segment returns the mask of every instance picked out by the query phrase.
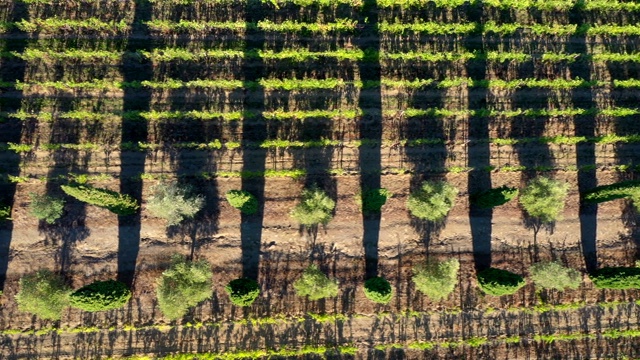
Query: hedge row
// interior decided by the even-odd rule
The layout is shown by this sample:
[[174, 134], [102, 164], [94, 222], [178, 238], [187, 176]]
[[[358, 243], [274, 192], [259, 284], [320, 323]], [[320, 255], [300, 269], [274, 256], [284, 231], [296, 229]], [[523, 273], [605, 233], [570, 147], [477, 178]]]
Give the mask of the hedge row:
[[[544, 223], [556, 221], [560, 217], [568, 191], [567, 183], [543, 177], [534, 178], [521, 190], [511, 187], [503, 186], [471, 195], [471, 203], [481, 208], [490, 208], [502, 205], [519, 196], [520, 203], [529, 216]], [[193, 194], [190, 187], [173, 183], [160, 183], [153, 188], [153, 193], [148, 202], [148, 209], [152, 215], [167, 220], [167, 225], [176, 225], [185, 219], [192, 218], [204, 205], [204, 197]], [[445, 218], [454, 205], [459, 190], [444, 181], [425, 181], [407, 197], [406, 207], [413, 216], [430, 221], [440, 221]], [[61, 186], [65, 193], [83, 202], [105, 208], [119, 215], [129, 215], [137, 212], [140, 206], [131, 196], [106, 189], [96, 188], [83, 183], [73, 183]], [[302, 225], [311, 226], [326, 224], [332, 219], [336, 202], [322, 190], [315, 186], [302, 191], [300, 203], [290, 211], [290, 216]], [[584, 193], [582, 198], [586, 202], [598, 203], [623, 198], [631, 199], [640, 211], [640, 181], [626, 181], [619, 183], [597, 187]], [[30, 212], [34, 216], [51, 224], [63, 214], [64, 200], [44, 195], [31, 194]], [[380, 213], [381, 208], [392, 195], [386, 188], [366, 189], [356, 195], [355, 200], [365, 215]], [[259, 209], [258, 199], [249, 192], [242, 190], [232, 190], [226, 193], [226, 198], [230, 205], [248, 215], [255, 214]], [[0, 206], [0, 220], [10, 219], [10, 207]]]
[[[60, 277], [46, 270], [42, 270], [24, 277], [20, 280], [20, 289], [15, 298], [20, 310], [31, 313], [45, 319], [59, 319], [64, 308], [69, 305], [90, 312], [111, 310], [121, 308], [130, 300], [131, 293], [125, 284], [112, 280], [94, 282], [73, 292]], [[183, 317], [190, 308], [211, 297], [213, 281], [210, 265], [205, 261], [190, 261], [180, 255], [175, 255], [170, 266], [157, 281], [157, 295], [159, 308], [167, 318], [173, 320]], [[458, 282], [459, 261], [455, 258], [442, 261], [431, 260], [414, 268], [413, 282], [417, 289], [434, 301], [439, 301], [448, 297], [453, 291]], [[580, 273], [557, 262], [543, 262], [531, 265], [531, 278], [537, 287], [548, 289], [564, 290], [578, 288], [583, 280]], [[335, 279], [331, 279], [315, 265], [310, 265], [293, 285], [297, 295], [312, 300], [336, 297], [339, 291], [339, 284]], [[527, 284], [523, 276], [501, 269], [489, 268], [477, 273], [478, 287], [486, 294], [496, 296], [512, 295]], [[590, 278], [598, 289], [640, 289], [640, 267], [606, 267], [591, 273]], [[243, 307], [252, 305], [260, 293], [260, 286], [254, 279], [241, 278], [233, 280], [226, 285], [225, 289], [234, 305]], [[365, 297], [376, 303], [387, 304], [392, 299], [394, 291], [390, 283], [382, 277], [374, 277], [365, 281], [363, 289]]]

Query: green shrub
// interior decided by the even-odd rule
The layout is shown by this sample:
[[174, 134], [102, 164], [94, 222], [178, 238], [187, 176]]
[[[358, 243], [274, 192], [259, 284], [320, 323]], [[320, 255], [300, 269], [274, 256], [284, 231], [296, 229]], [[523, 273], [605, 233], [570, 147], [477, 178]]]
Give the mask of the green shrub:
[[519, 190], [515, 188], [504, 186], [499, 187], [491, 189], [481, 193], [472, 197], [472, 203], [476, 205], [481, 208], [491, 208], [502, 205], [508, 202], [518, 196]]
[[228, 293], [233, 304], [240, 306], [249, 306], [256, 300], [259, 295], [260, 291], [258, 283], [254, 280], [245, 278], [240, 278], [231, 281], [225, 288], [226, 292]]
[[438, 301], [447, 297], [452, 293], [457, 283], [458, 272], [460, 267], [459, 260], [451, 258], [444, 261], [429, 261], [425, 264], [414, 267], [413, 271], [414, 275], [412, 279], [417, 289], [433, 300]]
[[375, 277], [365, 281], [364, 288], [364, 292], [366, 297], [370, 300], [377, 303], [386, 304], [390, 301], [393, 295], [393, 290], [389, 282], [385, 279], [381, 277]]
[[153, 216], [166, 220], [169, 226], [176, 225], [188, 218], [193, 218], [197, 212], [203, 208], [205, 199], [201, 196], [190, 196], [191, 188], [187, 186], [181, 186], [176, 183], [161, 183], [153, 187], [151, 196], [147, 204], [147, 208]]
[[85, 286], [77, 290], [70, 295], [70, 304], [74, 307], [86, 311], [92, 312], [109, 310], [121, 308], [127, 303], [131, 296], [131, 292], [124, 283], [113, 280], [98, 281]]
[[335, 207], [335, 202], [322, 190], [314, 186], [310, 189], [304, 189], [302, 192], [302, 200], [291, 212], [291, 216], [301, 224], [304, 225], [309, 226], [321, 224], [327, 224], [332, 218], [332, 212]]
[[187, 313], [188, 309], [211, 297], [212, 293], [212, 273], [209, 262], [203, 261], [187, 261], [185, 257], [180, 255], [175, 255], [172, 259], [172, 263], [170, 267], [162, 273], [162, 276], [158, 279], [156, 290], [159, 308], [166, 317], [171, 320], [179, 318], [183, 316]]
[[7, 205], [6, 206], [1, 204], [0, 205], [0, 221], [7, 220], [11, 220], [11, 207]]
[[297, 295], [302, 297], [307, 295], [309, 300], [316, 300], [324, 298], [333, 297], [337, 296], [339, 288], [337, 281], [330, 279], [314, 265], [310, 265], [303, 273], [302, 277], [296, 281], [295, 280], [294, 287]]
[[129, 195], [123, 194], [113, 191], [107, 189], [95, 188], [88, 185], [74, 183], [74, 184], [60, 186], [66, 194], [75, 198], [80, 201], [107, 209], [112, 212], [119, 215], [130, 215], [135, 213], [139, 208], [137, 201]]
[[555, 289], [561, 291], [567, 288], [572, 289], [577, 289], [580, 285], [582, 281], [582, 277], [580, 273], [574, 269], [568, 268], [557, 262], [540, 262], [532, 265], [530, 269], [531, 274], [531, 278], [536, 285], [537, 286], [547, 289]]
[[481, 271], [477, 276], [480, 289], [487, 294], [496, 296], [509, 295], [513, 294], [526, 285], [525, 279], [521, 276], [508, 271], [494, 268], [488, 268], [488, 269]]
[[458, 191], [455, 187], [445, 182], [439, 181], [436, 182], [424, 181], [418, 190], [409, 195], [407, 202], [407, 207], [413, 216], [422, 219], [433, 221], [437, 221], [443, 219], [453, 207]]
[[590, 277], [596, 288], [603, 289], [636, 289], [640, 288], [640, 268], [634, 267], [605, 267], [594, 272]]
[[57, 320], [61, 318], [62, 312], [69, 303], [69, 295], [71, 290], [61, 277], [47, 270], [40, 270], [35, 273], [23, 276], [20, 280], [19, 286], [19, 290], [15, 298], [20, 311], [31, 313], [43, 319]]
[[533, 218], [537, 219], [543, 223], [548, 223], [558, 220], [564, 207], [565, 200], [567, 196], [569, 185], [565, 182], [558, 181], [543, 177], [537, 177], [529, 182], [527, 186], [522, 191], [520, 197], [520, 202], [525, 211]]
[[388, 190], [383, 188], [377, 189], [365, 189], [360, 193], [356, 195], [356, 203], [361, 207], [362, 211], [365, 215], [376, 214], [380, 213], [381, 208], [392, 195]]
[[614, 199], [627, 198], [633, 201], [634, 207], [640, 212], [640, 180], [634, 180], [632, 181], [625, 181], [609, 185], [599, 186], [584, 193], [583, 197], [586, 202], [595, 203], [599, 203], [614, 200]]
[[256, 213], [258, 209], [258, 201], [255, 196], [248, 192], [243, 190], [231, 190], [226, 193], [226, 198], [230, 205], [245, 214], [251, 215]]
[[65, 203], [63, 199], [57, 198], [44, 194], [29, 193], [31, 201], [29, 206], [30, 214], [40, 220], [43, 220], [49, 224], [53, 224], [58, 219], [62, 216]]

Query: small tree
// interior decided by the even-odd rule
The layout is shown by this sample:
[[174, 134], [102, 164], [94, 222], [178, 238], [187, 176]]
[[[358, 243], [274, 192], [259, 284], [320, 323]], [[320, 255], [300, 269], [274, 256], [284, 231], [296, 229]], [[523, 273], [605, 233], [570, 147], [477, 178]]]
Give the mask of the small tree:
[[70, 305], [85, 311], [92, 312], [111, 310], [123, 307], [129, 300], [131, 296], [131, 292], [124, 283], [113, 280], [97, 281], [77, 290], [70, 295]]
[[430, 181], [423, 182], [418, 190], [410, 194], [407, 203], [407, 207], [412, 215], [418, 218], [433, 221], [437, 221], [443, 219], [453, 207], [458, 191], [455, 187], [445, 182], [439, 181], [434, 182]]
[[487, 294], [496, 296], [509, 295], [513, 294], [526, 285], [526, 283], [523, 277], [508, 271], [495, 268], [488, 268], [477, 274], [479, 288]]
[[364, 292], [366, 297], [370, 300], [377, 303], [383, 304], [387, 304], [391, 299], [393, 295], [393, 290], [389, 282], [385, 279], [381, 277], [375, 277], [369, 279], [365, 281], [364, 286]]
[[249, 215], [256, 213], [258, 209], [258, 201], [255, 196], [248, 192], [243, 190], [231, 190], [226, 193], [226, 198], [230, 205], [235, 208], [239, 210], [243, 213]]
[[41, 318], [46, 319], [57, 320], [61, 318], [62, 312], [69, 304], [69, 295], [71, 291], [70, 287], [66, 285], [63, 279], [55, 274], [48, 270], [40, 270], [35, 273], [23, 276], [20, 280], [19, 290], [15, 298], [20, 311], [31, 313]]
[[259, 295], [260, 291], [258, 283], [254, 280], [246, 278], [240, 278], [231, 281], [226, 287], [225, 285], [225, 290], [228, 294], [233, 304], [241, 307], [249, 306], [256, 300]]
[[316, 300], [324, 298], [333, 297], [337, 296], [339, 288], [338, 286], [338, 282], [330, 279], [314, 265], [310, 265], [303, 273], [303, 274], [294, 284], [294, 288], [298, 296], [308, 296], [308, 300]]
[[106, 189], [96, 188], [85, 184], [73, 183], [68, 185], [62, 185], [61, 188], [66, 194], [86, 203], [104, 208], [118, 215], [130, 215], [136, 213], [139, 208], [137, 201], [132, 197], [126, 194], [121, 194], [117, 192]]
[[155, 186], [152, 190], [153, 193], [148, 201], [147, 208], [152, 215], [166, 220], [169, 226], [176, 225], [188, 218], [193, 218], [197, 212], [203, 208], [205, 199], [201, 196], [190, 196], [191, 187], [179, 185], [175, 183], [161, 183]]
[[157, 282], [157, 294], [158, 304], [160, 309], [166, 317], [172, 320], [182, 317], [187, 313], [188, 309], [211, 297], [212, 293], [212, 273], [209, 262], [203, 261], [187, 261], [185, 257], [180, 255], [175, 255], [172, 259], [172, 263], [169, 269], [165, 270]]
[[386, 189], [382, 188], [376, 189], [364, 189], [361, 193], [357, 194], [355, 198], [357, 204], [361, 207], [362, 211], [365, 215], [376, 214], [380, 213], [381, 208], [392, 195], [393, 194]]
[[458, 280], [457, 278], [460, 265], [458, 260], [453, 258], [443, 261], [430, 261], [425, 264], [414, 267], [413, 272], [414, 272], [413, 281], [417, 289], [433, 300], [438, 301], [447, 297], [454, 289]]
[[302, 201], [291, 211], [290, 215], [301, 224], [307, 226], [311, 226], [321, 224], [327, 224], [332, 218], [332, 212], [335, 207], [335, 202], [323, 191], [315, 186], [310, 189], [304, 189], [302, 192]]
[[543, 223], [550, 223], [555, 221], [559, 218], [564, 206], [565, 200], [567, 196], [569, 185], [565, 182], [558, 181], [543, 177], [537, 177], [529, 182], [527, 186], [522, 191], [520, 197], [520, 202], [525, 211], [532, 217]]
[[547, 289], [555, 289], [561, 291], [567, 288], [572, 289], [577, 289], [583, 280], [580, 273], [574, 269], [568, 268], [557, 262], [540, 262], [532, 265], [530, 269], [531, 274], [531, 278], [536, 285], [537, 286]]
[[29, 206], [30, 214], [40, 220], [43, 220], [49, 224], [53, 224], [58, 219], [62, 216], [65, 203], [63, 199], [57, 198], [44, 194], [29, 193], [31, 201]]

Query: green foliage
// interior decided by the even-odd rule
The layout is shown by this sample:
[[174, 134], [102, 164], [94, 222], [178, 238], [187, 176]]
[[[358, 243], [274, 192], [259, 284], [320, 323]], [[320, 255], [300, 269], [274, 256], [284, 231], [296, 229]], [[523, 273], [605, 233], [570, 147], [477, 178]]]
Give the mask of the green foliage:
[[447, 297], [454, 289], [457, 283], [458, 272], [460, 267], [460, 262], [456, 259], [452, 258], [444, 261], [429, 261], [425, 264], [414, 267], [413, 271], [414, 275], [412, 279], [417, 289], [433, 300], [438, 301]]
[[93, 312], [117, 309], [123, 307], [129, 300], [131, 296], [131, 292], [124, 283], [113, 280], [97, 281], [77, 290], [70, 295], [70, 305], [85, 311]]
[[6, 206], [1, 204], [0, 205], [0, 221], [7, 220], [11, 220], [11, 206], [7, 205]]
[[529, 182], [520, 195], [520, 202], [525, 211], [533, 218], [537, 219], [543, 223], [548, 223], [558, 220], [564, 207], [565, 200], [567, 196], [569, 186], [568, 183], [554, 180], [544, 177], [537, 177]]
[[315, 186], [311, 188], [302, 190], [302, 201], [291, 211], [290, 215], [301, 224], [304, 225], [309, 226], [321, 224], [327, 224], [332, 218], [332, 212], [335, 207], [335, 202], [323, 191]]
[[130, 215], [135, 213], [139, 208], [137, 201], [131, 196], [106, 189], [96, 188], [83, 184], [72, 183], [68, 185], [62, 185], [61, 187], [64, 192], [80, 201], [104, 208], [118, 215]]
[[339, 288], [337, 281], [329, 279], [316, 265], [310, 265], [303, 273], [303, 274], [294, 284], [294, 288], [298, 296], [308, 296], [308, 300], [316, 300], [324, 298], [333, 297], [337, 296]]
[[512, 273], [508, 271], [494, 268], [489, 268], [478, 273], [478, 284], [481, 290], [487, 294], [496, 296], [509, 295], [513, 294], [521, 288], [525, 286], [526, 282], [522, 276]]
[[627, 198], [633, 201], [634, 207], [640, 212], [640, 180], [633, 180], [631, 181], [625, 181], [609, 185], [599, 186], [584, 193], [583, 197], [586, 202], [599, 203], [622, 198]]
[[246, 278], [240, 278], [231, 281], [225, 288], [226, 292], [228, 293], [233, 304], [240, 306], [249, 306], [256, 300], [259, 295], [260, 291], [258, 283], [254, 280]]
[[537, 286], [547, 289], [555, 289], [561, 291], [567, 288], [572, 289], [577, 289], [583, 280], [580, 273], [574, 269], [566, 267], [557, 262], [540, 262], [532, 265], [530, 269], [531, 274], [531, 278], [536, 285]]
[[590, 277], [596, 287], [600, 289], [636, 289], [640, 288], [640, 268], [634, 267], [606, 267], [601, 269], [596, 270]]
[[362, 208], [363, 213], [367, 215], [380, 213], [381, 208], [392, 195], [388, 190], [383, 188], [377, 189], [367, 189], [363, 190], [360, 194], [356, 195], [356, 200], [357, 204]]
[[187, 313], [188, 309], [211, 297], [212, 293], [212, 273], [209, 262], [203, 261], [187, 261], [185, 257], [180, 255], [175, 255], [172, 259], [172, 263], [170, 267], [162, 273], [162, 276], [158, 279], [156, 291], [158, 300], [158, 304], [160, 309], [166, 317], [172, 320], [182, 317]]
[[153, 193], [147, 204], [147, 208], [152, 215], [166, 220], [169, 226], [176, 225], [188, 218], [193, 218], [197, 212], [201, 210], [204, 205], [204, 198], [201, 196], [190, 196], [192, 188], [188, 186], [182, 186], [174, 182], [175, 183], [161, 183], [153, 187]]
[[426, 181], [421, 184], [419, 189], [409, 195], [407, 202], [407, 207], [413, 216], [432, 221], [437, 221], [443, 219], [453, 207], [458, 191], [455, 187], [445, 182], [439, 181], [436, 182]]
[[43, 220], [49, 224], [53, 224], [58, 219], [62, 216], [64, 207], [64, 200], [44, 194], [29, 193], [31, 201], [29, 206], [30, 214], [40, 220]]
[[40, 270], [35, 273], [23, 276], [20, 280], [20, 288], [15, 298], [20, 311], [31, 313], [43, 319], [57, 320], [61, 318], [62, 312], [69, 303], [69, 295], [71, 290], [61, 277], [47, 270]]
[[258, 201], [255, 196], [248, 192], [243, 190], [231, 190], [226, 193], [226, 198], [230, 205], [235, 208], [240, 210], [242, 213], [250, 215], [256, 213], [258, 209]]
[[375, 277], [369, 279], [365, 281], [364, 288], [364, 292], [366, 297], [370, 300], [377, 303], [383, 304], [387, 304], [391, 299], [393, 295], [393, 290], [389, 282], [385, 279], [381, 277]]
[[502, 205], [508, 202], [518, 196], [519, 190], [516, 188], [509, 187], [505, 185], [500, 187], [491, 189], [472, 197], [472, 202], [476, 205], [481, 208], [491, 208]]

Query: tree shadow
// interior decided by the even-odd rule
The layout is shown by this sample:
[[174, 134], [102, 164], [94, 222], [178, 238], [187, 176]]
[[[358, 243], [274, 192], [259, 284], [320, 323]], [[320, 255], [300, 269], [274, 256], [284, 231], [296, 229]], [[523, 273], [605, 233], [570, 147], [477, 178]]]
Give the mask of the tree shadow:
[[[361, 145], [358, 154], [358, 163], [360, 175], [360, 191], [373, 190], [381, 188], [381, 156], [382, 134], [382, 103], [381, 88], [377, 87], [369, 90], [362, 89], [358, 99], [358, 107], [363, 110], [368, 108], [370, 111], [365, 112], [359, 123], [359, 139], [371, 145]], [[381, 213], [368, 214], [362, 213], [363, 235], [362, 241], [365, 257], [365, 278], [370, 278], [378, 276], [378, 249]], [[381, 47], [379, 29], [378, 8], [376, 0], [365, 0], [358, 21], [362, 29], [359, 33], [360, 37], [357, 41], [359, 47], [363, 52], [372, 49], [379, 52]], [[375, 59], [375, 61], [362, 60], [357, 63], [362, 83], [371, 82], [381, 83], [381, 68], [380, 59]]]
[[[251, 177], [243, 176], [242, 180], [241, 189], [254, 195], [258, 200], [258, 211], [254, 214], [241, 214], [241, 230], [242, 272], [243, 277], [257, 280], [259, 272], [260, 250], [264, 217], [265, 187], [265, 180], [264, 173], [266, 165], [267, 150], [262, 148], [250, 149], [252, 143], [260, 143], [267, 139], [267, 129], [266, 122], [262, 115], [264, 110], [265, 96], [265, 91], [261, 88], [256, 90], [244, 90], [243, 109], [246, 111], [250, 109], [258, 113], [257, 119], [251, 120], [245, 119], [242, 124], [242, 160], [244, 173], [257, 174]], [[245, 9], [245, 42], [244, 53], [248, 54], [265, 48], [265, 36], [264, 32], [250, 25], [262, 20], [265, 14], [261, 0], [248, 0]], [[255, 82], [262, 78], [266, 77], [266, 69], [263, 59], [251, 59], [248, 55], [243, 62], [241, 71], [245, 82]]]
[[[468, 118], [467, 151], [468, 166], [470, 170], [468, 174], [469, 212], [469, 220], [471, 232], [473, 253], [476, 271], [481, 271], [491, 266], [491, 246], [493, 210], [479, 207], [472, 200], [473, 196], [491, 189], [491, 151], [489, 139], [491, 138], [490, 129], [490, 117], [475, 115], [479, 112], [473, 112]], [[467, 105], [469, 110], [486, 109], [488, 92], [486, 88], [478, 88], [476, 89], [469, 89], [468, 94]], [[487, 64], [485, 59], [475, 59], [466, 63], [467, 76], [473, 79], [487, 79]], [[484, 52], [484, 41], [474, 41], [468, 37], [464, 45], [466, 50], [470, 52]], [[483, 9], [481, 3], [476, 3], [469, 10], [470, 20], [480, 24]]]
[[[597, 233], [597, 205], [587, 203], [581, 200], [579, 210], [581, 247], [587, 271], [592, 272], [598, 268], [596, 239]], [[576, 165], [578, 169], [578, 190], [580, 194], [597, 186], [596, 169], [596, 159], [595, 144], [590, 142], [584, 142], [576, 144]], [[596, 136], [596, 114], [582, 114], [574, 117], [575, 136], [584, 136], [588, 138]], [[592, 88], [575, 88], [571, 94], [573, 106], [581, 104], [583, 108], [595, 108], [596, 104]], [[592, 80], [591, 64], [589, 60], [575, 61], [569, 68], [572, 78], [581, 78], [587, 80]], [[567, 53], [588, 54], [588, 42], [585, 35], [580, 36], [573, 36], [567, 44]], [[579, 27], [585, 23], [589, 23], [588, 14], [583, 11], [576, 5], [569, 14], [570, 21]]]
[[[13, 209], [15, 196], [17, 187], [16, 183], [9, 181], [9, 176], [20, 176], [20, 169], [21, 155], [12, 151], [4, 153], [0, 159], [0, 205], [9, 206]], [[14, 226], [12, 221], [0, 221], [0, 292], [4, 289], [10, 256], [10, 248]], [[30, 124], [25, 124], [19, 119], [12, 118], [0, 122], [0, 142], [20, 144], [23, 132], [31, 128]], [[26, 62], [18, 58], [3, 59], [0, 68], [0, 74], [3, 81], [9, 82], [24, 81], [26, 66]], [[21, 109], [23, 94], [22, 90], [16, 90], [10, 93], [4, 93], [0, 103], [3, 112], [14, 112]], [[12, 51], [23, 52], [27, 47], [29, 40], [25, 33], [16, 30], [11, 33], [16, 35], [16, 40], [4, 39], [3, 53]], [[18, 22], [22, 20], [29, 20], [29, 14], [27, 6], [24, 2], [14, 2], [12, 10], [7, 11], [7, 21]]]
[[[117, 279], [130, 287], [133, 285], [140, 244], [141, 218], [141, 211], [131, 215], [118, 215], [118, 245], [117, 266], [118, 272]], [[142, 197], [143, 184], [141, 176], [145, 170], [146, 153], [121, 151], [120, 156], [120, 192], [132, 196], [141, 205]], [[136, 39], [147, 32], [145, 22], [151, 20], [151, 4], [147, 1], [135, 2], [134, 18], [133, 23], [139, 26], [131, 32], [126, 40], [125, 50], [131, 53], [142, 50], [150, 51], [153, 45], [150, 41]], [[120, 67], [123, 78], [125, 82], [153, 80], [153, 67], [149, 61], [140, 61], [131, 57], [124, 57]], [[148, 142], [148, 132], [146, 120], [139, 118], [131, 118], [122, 116], [121, 144], [144, 142]], [[144, 88], [138, 89], [124, 88], [122, 109], [125, 114], [130, 111], [149, 111], [151, 102], [151, 90]]]

